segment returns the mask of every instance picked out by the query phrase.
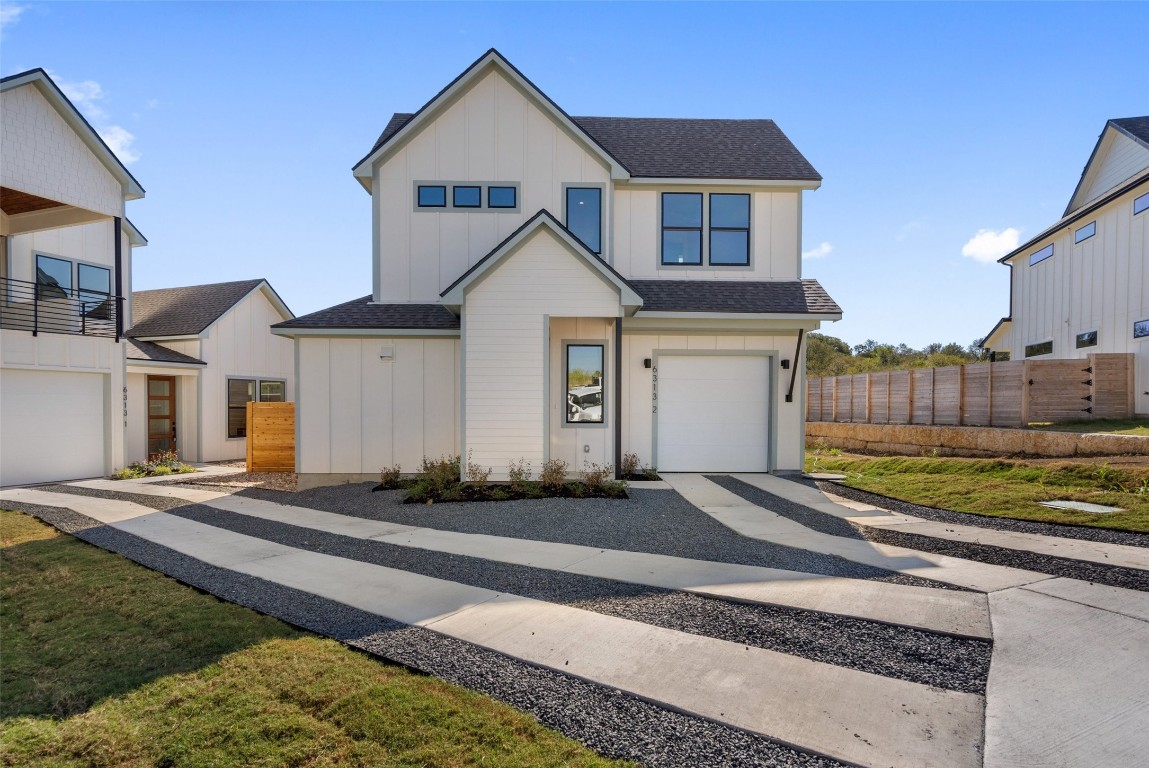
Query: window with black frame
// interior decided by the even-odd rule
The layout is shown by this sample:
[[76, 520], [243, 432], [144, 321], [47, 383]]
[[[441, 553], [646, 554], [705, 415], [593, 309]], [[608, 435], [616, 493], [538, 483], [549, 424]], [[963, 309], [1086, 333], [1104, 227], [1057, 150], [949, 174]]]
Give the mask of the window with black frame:
[[103, 320], [110, 320], [112, 316], [111, 287], [111, 271], [107, 268], [84, 264], [77, 264], [78, 297], [81, 303], [81, 313], [87, 318]]
[[601, 254], [601, 233], [602, 189], [597, 187], [589, 188], [568, 187], [566, 191], [566, 226], [592, 253]]
[[36, 294], [38, 300], [59, 299], [66, 299], [70, 297], [72, 290], [72, 262], [67, 260], [43, 255], [36, 255], [36, 281], [37, 287]]
[[662, 193], [662, 247], [661, 264], [666, 265], [692, 265], [697, 266], [702, 264], [703, 195], [699, 193], [667, 193]]
[[604, 388], [603, 383], [604, 353], [605, 347], [601, 344], [569, 344], [566, 348], [566, 372], [567, 402], [566, 423], [603, 423]]
[[748, 266], [750, 262], [750, 243], [749, 239], [750, 219], [750, 194], [739, 194], [716, 193], [709, 196], [710, 211], [709, 232], [709, 264], [717, 266]]

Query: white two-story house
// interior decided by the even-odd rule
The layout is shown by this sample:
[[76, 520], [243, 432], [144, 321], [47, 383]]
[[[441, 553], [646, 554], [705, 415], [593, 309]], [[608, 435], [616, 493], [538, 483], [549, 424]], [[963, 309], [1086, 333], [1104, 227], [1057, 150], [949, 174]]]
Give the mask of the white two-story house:
[[386, 465], [414, 472], [424, 456], [460, 455], [505, 480], [509, 464], [524, 458], [536, 471], [548, 459], [562, 459], [574, 473], [589, 463], [615, 465], [629, 451], [664, 471], [765, 471], [801, 469], [804, 449], [804, 335], [842, 312], [816, 281], [801, 279], [801, 195], [820, 186], [821, 177], [772, 121], [571, 117], [498, 53], [491, 49], [417, 112], [396, 114], [353, 174], [372, 197], [374, 281], [370, 295], [274, 326], [273, 332], [296, 339], [297, 469], [304, 484], [370, 478]]
[[124, 335], [131, 316], [131, 249], [147, 243], [125, 217], [125, 202], [143, 197], [145, 191], [43, 70], [37, 69], [0, 80], [0, 354], [0, 486], [103, 475], [124, 464], [127, 414]]
[[1134, 412], [1149, 415], [1149, 167], [1149, 116], [1108, 120], [1061, 219], [999, 260], [1010, 267], [1011, 287], [1010, 312], [991, 331], [981, 344], [1000, 358], [1006, 352], [1012, 359], [1085, 358], [1091, 353], [1133, 353]]

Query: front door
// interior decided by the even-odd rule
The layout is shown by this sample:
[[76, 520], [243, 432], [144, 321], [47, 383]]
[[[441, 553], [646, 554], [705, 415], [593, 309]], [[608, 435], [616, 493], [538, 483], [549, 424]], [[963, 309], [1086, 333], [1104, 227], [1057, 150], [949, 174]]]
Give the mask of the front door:
[[148, 420], [148, 456], [176, 449], [175, 392], [175, 377], [165, 376], [147, 376]]

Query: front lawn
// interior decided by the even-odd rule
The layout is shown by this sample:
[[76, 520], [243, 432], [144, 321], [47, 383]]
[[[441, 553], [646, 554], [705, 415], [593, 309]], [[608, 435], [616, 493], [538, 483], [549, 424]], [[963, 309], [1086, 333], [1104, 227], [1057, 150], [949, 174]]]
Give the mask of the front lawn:
[[3, 663], [0, 673], [0, 764], [21, 766], [220, 765], [267, 766], [295, 765], [448, 766], [493, 765], [556, 766], [626, 765], [603, 759], [581, 745], [539, 725], [534, 719], [487, 697], [379, 661], [240, 606], [225, 603], [125, 559], [66, 536], [20, 512], [0, 510], [0, 565], [3, 575], [0, 629]]
[[[835, 451], [808, 451], [805, 470], [846, 474], [845, 485], [917, 504], [988, 516], [1116, 529], [1149, 533], [1149, 466], [1112, 466], [1104, 462], [942, 458], [882, 457], [842, 454]], [[1042, 507], [1038, 501], [1073, 500], [1124, 508], [1123, 512], [1099, 514]]]

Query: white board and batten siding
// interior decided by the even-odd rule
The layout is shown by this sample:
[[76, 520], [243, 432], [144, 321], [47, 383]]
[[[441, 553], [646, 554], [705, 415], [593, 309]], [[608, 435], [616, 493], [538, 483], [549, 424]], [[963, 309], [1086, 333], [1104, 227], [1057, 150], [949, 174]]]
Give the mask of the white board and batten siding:
[[[610, 169], [498, 71], [491, 71], [382, 163], [375, 173], [373, 201], [377, 222], [377, 280], [374, 294], [382, 302], [436, 302], [441, 292], [539, 210], [545, 208], [557, 218], [563, 216], [563, 183], [584, 183], [605, 185], [603, 206], [609, 219]], [[510, 183], [520, 185], [519, 209], [515, 212], [414, 210], [414, 186], [418, 182], [449, 182]], [[609, 233], [609, 221], [602, 231]]]
[[[570, 471], [581, 471], [586, 463], [602, 466], [615, 463], [613, 457], [613, 438], [617, 411], [614, 382], [617, 375], [614, 364], [614, 321], [606, 318], [570, 317], [553, 317], [549, 319], [550, 333], [550, 371], [549, 458], [565, 461]], [[604, 355], [604, 419], [602, 423], [567, 423], [566, 392], [566, 363], [563, 345], [568, 342], [602, 344]]]
[[1125, 181], [1133, 177], [1146, 168], [1146, 151], [1145, 147], [1109, 126], [1096, 154], [1100, 161], [1091, 166], [1084, 181], [1081, 191], [1075, 196], [1073, 208], [1070, 213], [1101, 197]]
[[[651, 463], [666, 471], [678, 470], [703, 471], [713, 470], [731, 471], [731, 466], [757, 466], [740, 471], [801, 470], [804, 459], [804, 358], [793, 360], [797, 334], [762, 335], [675, 333], [623, 333], [623, 385], [622, 452], [637, 454], [643, 463]], [[671, 468], [663, 468], [659, 450], [665, 450], [669, 442], [694, 440], [683, 432], [682, 413], [686, 413], [685, 423], [712, 430], [713, 425], [734, 420], [737, 412], [745, 413], [744, 423], [733, 428], [737, 438], [730, 443], [751, 446], [731, 463], [714, 463], [707, 457], [704, 442], [715, 443], [714, 434], [705, 435], [692, 455], [671, 454]], [[663, 370], [658, 369], [658, 408], [655, 412], [655, 370], [644, 368], [643, 360], [669, 360], [671, 385], [669, 404], [663, 400]], [[792, 403], [784, 401], [794, 367], [798, 366]], [[722, 393], [705, 392], [705, 381], [732, 394], [724, 405]], [[791, 359], [791, 370], [781, 370], [780, 359]], [[763, 466], [762, 451], [766, 452], [769, 467]], [[762, 362], [742, 361], [743, 357]]]
[[307, 397], [297, 405], [297, 471], [307, 475], [377, 475], [382, 468], [399, 464], [403, 472], [416, 472], [424, 457], [450, 456], [459, 453], [459, 340], [455, 338], [326, 338], [302, 337], [297, 340], [299, 360], [299, 387]]
[[[465, 356], [465, 418], [463, 448], [475, 463], [492, 469], [492, 479], [506, 479], [508, 463], [524, 458], [537, 468], [545, 461], [548, 399], [558, 398], [565, 409], [565, 394], [556, 387], [547, 387], [548, 318], [571, 317], [617, 317], [621, 311], [618, 291], [563, 244], [547, 229], [539, 229], [467, 292], [464, 320]], [[603, 461], [613, 461], [612, 455], [603, 457]]]

